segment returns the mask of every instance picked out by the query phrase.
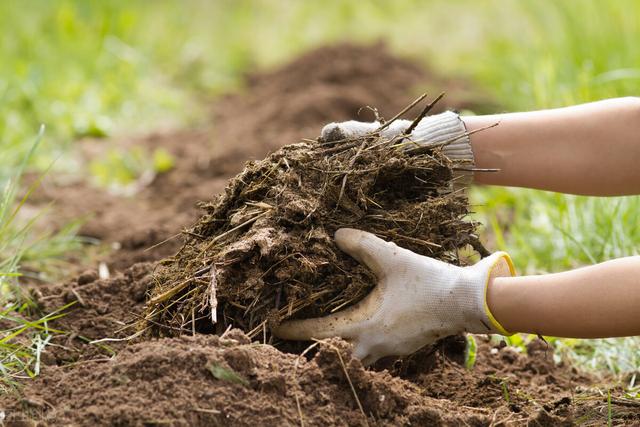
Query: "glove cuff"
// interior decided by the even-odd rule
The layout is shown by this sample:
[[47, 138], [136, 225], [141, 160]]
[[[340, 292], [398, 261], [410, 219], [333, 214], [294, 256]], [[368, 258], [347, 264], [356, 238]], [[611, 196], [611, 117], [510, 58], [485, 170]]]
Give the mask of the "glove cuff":
[[413, 131], [411, 136], [413, 141], [421, 145], [426, 145], [448, 143], [442, 147], [442, 153], [452, 160], [464, 161], [473, 166], [474, 159], [469, 137], [464, 124], [457, 113], [452, 111], [448, 111], [443, 113], [423, 118]]
[[497, 252], [470, 267], [466, 267], [464, 277], [466, 277], [465, 283], [467, 288], [465, 302], [462, 306], [465, 312], [465, 330], [472, 333], [486, 334], [495, 333], [508, 336], [514, 334], [505, 329], [492, 314], [487, 303], [487, 298], [486, 298], [488, 286], [491, 280], [496, 277], [508, 277], [515, 276], [515, 269], [509, 255], [505, 252]]
[[[418, 144], [425, 144], [426, 145], [447, 143], [442, 148], [442, 152], [445, 156], [454, 161], [464, 163], [466, 167], [471, 168], [474, 166], [474, 157], [471, 146], [469, 137], [464, 124], [459, 115], [451, 110], [437, 115], [428, 116], [421, 120], [412, 133], [412, 140]], [[470, 185], [474, 174], [469, 170], [455, 170], [453, 176], [453, 190], [464, 189]]]

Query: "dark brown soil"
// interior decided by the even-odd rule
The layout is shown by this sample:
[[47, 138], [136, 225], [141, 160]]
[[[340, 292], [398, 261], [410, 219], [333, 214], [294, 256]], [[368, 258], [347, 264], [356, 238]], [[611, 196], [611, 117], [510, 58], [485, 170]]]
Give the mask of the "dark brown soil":
[[[113, 277], [100, 280], [92, 269], [64, 283], [36, 287], [41, 310], [47, 313], [75, 300], [66, 315], [50, 325], [68, 332], [55, 338], [42, 355], [43, 371], [35, 380], [24, 381], [19, 393], [0, 395], [0, 411], [6, 425], [303, 425], [411, 425], [564, 425], [578, 422], [602, 426], [607, 420], [606, 391], [603, 396], [588, 388], [596, 381], [551, 359], [552, 350], [537, 342], [526, 356], [479, 339], [478, 361], [472, 370], [458, 364], [459, 349], [449, 353], [443, 345], [430, 354], [419, 353], [401, 365], [388, 365], [389, 370], [366, 370], [350, 356], [348, 344], [336, 339], [324, 342], [311, 360], [248, 339], [242, 332], [231, 330], [222, 336], [200, 335], [150, 340], [126, 339], [136, 332], [130, 325], [140, 318], [151, 283], [153, 264], [135, 262], [156, 260], [175, 252], [182, 242], [178, 239], [149, 251], [148, 247], [180, 232], [197, 218], [196, 200], [208, 200], [223, 188], [228, 178], [241, 170], [245, 160], [261, 158], [270, 150], [303, 137], [315, 137], [325, 122], [356, 117], [361, 105], [383, 106], [387, 118], [423, 89], [426, 81], [439, 89], [462, 86], [445, 84], [412, 63], [392, 56], [380, 46], [367, 48], [344, 45], [313, 52], [280, 69], [250, 78], [246, 93], [227, 97], [216, 104], [212, 128], [122, 140], [117, 143], [166, 147], [178, 161], [173, 171], [161, 175], [132, 198], [113, 196], [82, 183], [67, 185], [49, 181], [34, 203], [58, 202], [54, 216], [60, 223], [80, 215], [93, 214], [81, 231], [122, 248], [104, 257]], [[614, 424], [640, 423], [637, 407], [613, 402]], [[459, 100], [450, 91], [449, 102]]]
[[[300, 425], [300, 413], [306, 425], [364, 425], [364, 417], [358, 405], [359, 400], [370, 425], [570, 425], [579, 419], [596, 426], [606, 420], [606, 396], [600, 396], [590, 389], [595, 380], [566, 365], [553, 363], [553, 349], [539, 340], [529, 345], [528, 357], [501, 345], [491, 345], [483, 336], [478, 336], [478, 358], [472, 370], [460, 365], [458, 343], [450, 342], [430, 354], [419, 352], [401, 365], [390, 365], [387, 369], [365, 370], [357, 360], [351, 359], [349, 345], [340, 340], [327, 340], [311, 360], [251, 340], [237, 329], [220, 336], [199, 334], [142, 341], [105, 341], [88, 345], [89, 340], [107, 337], [124, 338], [134, 332], [122, 327], [141, 313], [153, 264], [136, 264], [124, 274], [108, 280], [98, 280], [95, 272], [88, 271], [55, 292], [44, 291], [40, 301], [44, 310], [50, 311], [71, 300], [79, 301], [55, 326], [73, 332], [49, 346], [43, 354], [43, 372], [36, 380], [27, 382], [19, 395], [0, 396], [0, 408], [5, 412], [9, 425], [31, 425], [36, 420], [44, 425], [236, 425]], [[630, 424], [640, 419], [632, 406], [614, 405], [618, 422]]]

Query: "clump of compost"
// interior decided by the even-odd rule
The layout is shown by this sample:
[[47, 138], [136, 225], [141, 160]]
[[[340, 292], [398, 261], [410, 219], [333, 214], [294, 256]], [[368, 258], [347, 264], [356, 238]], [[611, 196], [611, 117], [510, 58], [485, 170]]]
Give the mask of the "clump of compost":
[[[476, 224], [466, 219], [468, 203], [465, 193], [454, 187], [455, 169], [468, 169], [470, 165], [448, 159], [440, 152], [445, 143], [418, 146], [403, 134], [390, 140], [380, 136], [380, 130], [390, 124], [391, 119], [374, 132], [358, 138], [345, 138], [338, 136], [337, 140], [307, 140], [283, 147], [263, 160], [248, 163], [243, 171], [229, 182], [224, 193], [211, 202], [201, 204], [205, 213], [193, 227], [185, 232], [185, 244], [178, 253], [160, 264], [155, 276], [156, 283], [148, 303], [145, 326], [161, 336], [195, 331], [223, 333], [230, 326], [241, 328], [250, 336], [268, 339], [270, 328], [285, 319], [323, 316], [357, 303], [371, 290], [377, 281], [369, 270], [338, 249], [333, 240], [334, 231], [342, 227], [352, 227], [368, 231], [410, 250], [448, 262], [460, 264], [458, 250], [470, 244], [479, 251], [484, 251], [474, 234]], [[430, 103], [413, 123], [418, 122], [435, 103]]]

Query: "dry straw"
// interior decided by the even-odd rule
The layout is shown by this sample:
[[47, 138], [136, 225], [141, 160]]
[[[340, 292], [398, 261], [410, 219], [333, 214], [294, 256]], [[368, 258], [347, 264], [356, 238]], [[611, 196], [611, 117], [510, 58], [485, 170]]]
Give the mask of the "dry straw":
[[[270, 327], [284, 319], [325, 315], [356, 303], [364, 297], [375, 283], [372, 273], [337, 248], [333, 240], [333, 233], [340, 227], [359, 228], [419, 253], [457, 264], [461, 262], [458, 251], [470, 245], [481, 253], [485, 252], [475, 234], [476, 224], [467, 219], [468, 201], [463, 191], [453, 190], [455, 168], [468, 170], [471, 165], [452, 161], [441, 153], [443, 145], [417, 147], [406, 134], [386, 140], [379, 131], [423, 100], [423, 96], [391, 120], [383, 123], [380, 129], [361, 137], [324, 141], [308, 140], [282, 148], [263, 160], [248, 163], [243, 171], [230, 181], [224, 193], [211, 202], [202, 204], [204, 215], [185, 235], [184, 247], [174, 256], [162, 262], [155, 276], [156, 284], [148, 303], [145, 326], [157, 334], [172, 335], [178, 331], [223, 332], [230, 325], [241, 328], [253, 338], [262, 335], [271, 342]], [[426, 115], [441, 96], [424, 108], [410, 129]]]

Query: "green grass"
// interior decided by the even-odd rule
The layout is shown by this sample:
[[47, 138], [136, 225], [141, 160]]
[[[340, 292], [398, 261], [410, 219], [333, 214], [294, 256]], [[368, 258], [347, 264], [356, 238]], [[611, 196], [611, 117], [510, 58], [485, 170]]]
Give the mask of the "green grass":
[[620, 257], [638, 254], [638, 243], [640, 239], [640, 224], [637, 219], [640, 208], [640, 197], [597, 198], [565, 195], [540, 191], [516, 189], [477, 189], [472, 197], [482, 215], [482, 219], [492, 236], [493, 248], [510, 252], [521, 274], [532, 274], [553, 271], [559, 271]]
[[[640, 25], [633, 17], [640, 13], [640, 3], [620, 1], [603, 3], [595, 1], [571, 2], [553, 2], [524, 1], [517, 7], [527, 18], [521, 32], [513, 32], [513, 39], [494, 34], [489, 41], [493, 55], [477, 69], [476, 78], [487, 86], [510, 111], [556, 107], [620, 96], [637, 95], [640, 87], [640, 47], [636, 42], [640, 36]], [[532, 190], [495, 188], [476, 188], [472, 194], [472, 201], [478, 205], [479, 218], [487, 225], [491, 241], [495, 242], [493, 249], [507, 250], [512, 256], [520, 274], [531, 274], [558, 271], [639, 253], [640, 229], [640, 197], [595, 198], [571, 196]], [[637, 371], [640, 367], [637, 349], [640, 345], [639, 337], [617, 339], [595, 340], [551, 340], [563, 355], [582, 367], [596, 371], [605, 370], [616, 373]], [[519, 347], [533, 337], [513, 337], [508, 342]], [[523, 21], [515, 20], [519, 26]]]
[[[384, 38], [395, 51], [427, 62], [444, 74], [469, 77], [507, 111], [554, 107], [618, 96], [637, 95], [640, 84], [640, 3], [633, 0], [599, 1], [545, 0], [429, 1], [410, 0], [357, 2], [342, 0], [319, 2], [209, 1], [195, 0], [188, 2], [161, 0], [152, 2], [104, 0], [98, 2], [33, 0], [0, 2], [0, 88], [0, 184], [15, 175], [30, 148], [29, 140], [41, 122], [48, 124], [47, 140], [30, 162], [31, 167], [43, 171], [57, 158], [54, 169], [90, 175], [95, 183], [105, 186], [134, 181], [150, 167], [142, 163], [138, 152], [114, 152], [86, 167], [74, 156], [74, 144], [81, 138], [135, 133], [164, 126], [181, 126], [207, 118], [201, 103], [222, 92], [239, 89], [242, 73], [271, 67], [308, 48], [340, 39], [371, 41]], [[640, 231], [637, 218], [640, 205], [639, 197], [601, 199], [558, 195], [538, 191], [497, 188], [477, 188], [471, 193], [478, 215], [487, 226], [486, 235], [493, 249], [509, 250], [520, 273], [558, 271], [621, 256], [637, 254]], [[615, 371], [639, 369], [640, 364], [635, 356], [638, 338], [618, 340], [557, 341], [564, 351], [583, 365]], [[43, 249], [56, 247], [46, 235], [40, 245], [28, 245], [6, 263], [16, 270], [18, 261], [39, 262], [42, 269], [55, 254]], [[60, 246], [65, 247], [65, 236], [59, 236]]]
[[52, 328], [47, 324], [65, 315], [64, 311], [75, 302], [66, 305], [53, 312], [32, 321], [34, 308], [29, 301], [6, 306], [0, 313], [0, 317], [5, 324], [0, 342], [0, 392], [8, 392], [20, 386], [19, 380], [36, 377], [40, 373], [41, 355], [55, 334], [64, 334], [64, 331]]
[[[80, 244], [75, 236], [74, 223], [55, 233], [44, 232], [41, 236], [34, 232], [34, 226], [40, 217], [39, 213], [31, 218], [21, 218], [21, 210], [27, 201], [29, 196], [39, 186], [39, 179], [26, 189], [21, 190], [20, 181], [23, 173], [30, 159], [37, 150], [44, 132], [43, 126], [36, 139], [12, 176], [1, 184], [4, 191], [0, 195], [0, 320], [2, 329], [0, 339], [0, 390], [5, 392], [18, 384], [17, 380], [28, 377], [32, 378], [40, 373], [40, 356], [54, 334], [59, 334], [64, 332], [49, 327], [47, 323], [60, 317], [68, 305], [46, 315], [39, 316], [39, 311], [29, 295], [21, 285], [20, 281], [25, 275], [25, 269], [35, 272], [33, 279], [45, 280], [47, 272], [51, 273], [60, 259], [77, 249]], [[24, 190], [24, 196], [17, 195]]]

